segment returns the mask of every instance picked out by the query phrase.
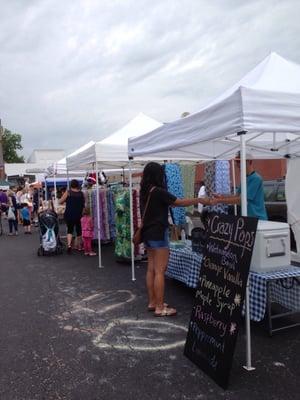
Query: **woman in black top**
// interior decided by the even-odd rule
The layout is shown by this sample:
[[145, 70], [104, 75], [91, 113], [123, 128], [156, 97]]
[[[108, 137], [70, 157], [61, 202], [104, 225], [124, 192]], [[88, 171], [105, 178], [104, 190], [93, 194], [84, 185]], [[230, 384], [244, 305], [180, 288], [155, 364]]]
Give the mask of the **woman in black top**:
[[61, 204], [66, 202], [66, 207], [64, 215], [65, 221], [67, 225], [67, 235], [68, 253], [71, 253], [71, 247], [74, 228], [75, 226], [76, 232], [76, 246], [77, 250], [82, 250], [81, 237], [82, 233], [81, 228], [81, 222], [80, 222], [85, 204], [84, 196], [79, 186], [79, 182], [75, 179], [72, 179], [70, 185], [70, 190], [65, 192], [59, 202]]
[[168, 213], [169, 206], [189, 206], [201, 203], [205, 205], [210, 205], [215, 202], [207, 198], [178, 199], [166, 190], [164, 170], [160, 164], [152, 162], [145, 166], [141, 183], [141, 210], [143, 215], [149, 195], [149, 201], [143, 221], [142, 239], [147, 249], [148, 261], [148, 265], [146, 277], [146, 282], [148, 294], [148, 310], [155, 312], [155, 316], [172, 316], [176, 314], [176, 309], [169, 307], [164, 302], [164, 275], [167, 267], [169, 255]]

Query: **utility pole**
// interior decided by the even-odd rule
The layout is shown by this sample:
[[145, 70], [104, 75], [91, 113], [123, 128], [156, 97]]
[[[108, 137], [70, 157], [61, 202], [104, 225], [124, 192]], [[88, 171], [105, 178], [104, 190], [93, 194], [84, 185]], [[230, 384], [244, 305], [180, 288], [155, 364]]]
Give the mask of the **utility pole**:
[[5, 168], [4, 164], [3, 149], [3, 128], [1, 122], [1, 118], [0, 120], [0, 179], [3, 180], [5, 179]]

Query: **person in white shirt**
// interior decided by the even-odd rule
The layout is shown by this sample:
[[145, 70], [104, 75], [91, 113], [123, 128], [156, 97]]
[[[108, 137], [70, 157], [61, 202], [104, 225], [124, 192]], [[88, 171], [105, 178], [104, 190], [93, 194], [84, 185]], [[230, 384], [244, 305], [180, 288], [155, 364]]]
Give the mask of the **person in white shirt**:
[[[198, 194], [198, 198], [206, 197], [206, 194], [205, 185], [203, 181], [201, 181], [200, 184], [200, 188]], [[203, 209], [203, 205], [204, 204], [198, 203], [198, 212], [201, 213], [202, 213]]]

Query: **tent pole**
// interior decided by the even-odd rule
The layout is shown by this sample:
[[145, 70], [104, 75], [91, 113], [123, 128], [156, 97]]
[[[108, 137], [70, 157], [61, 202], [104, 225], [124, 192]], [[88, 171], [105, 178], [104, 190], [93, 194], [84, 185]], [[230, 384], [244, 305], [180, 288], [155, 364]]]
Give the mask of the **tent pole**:
[[[241, 178], [241, 208], [242, 216], [247, 216], [247, 192], [246, 169], [246, 147], [245, 136], [246, 132], [244, 131], [239, 133], [240, 137], [240, 156]], [[248, 279], [246, 287], [245, 303], [246, 313], [245, 317], [246, 321], [246, 366], [243, 367], [248, 371], [251, 371], [255, 369], [252, 365], [251, 356], [251, 339], [250, 316], [250, 308], [249, 283], [249, 279]]]
[[122, 183], [124, 186], [125, 182], [125, 170], [123, 166], [122, 168], [123, 172], [122, 173]]
[[57, 198], [57, 192], [56, 177], [56, 172], [57, 164], [55, 164], [54, 177], [54, 209], [56, 212]]
[[101, 221], [100, 216], [100, 210], [99, 193], [99, 189], [98, 170], [98, 164], [96, 161], [95, 165], [96, 177], [96, 197], [97, 217], [97, 227], [98, 247], [98, 255], [99, 263], [98, 267], [101, 268], [103, 268], [102, 263], [101, 244], [101, 238], [100, 225]]
[[47, 184], [47, 179], [45, 176], [45, 201], [48, 201]]
[[70, 188], [69, 175], [69, 172], [68, 167], [66, 171], [67, 177], [67, 189], [69, 192]]
[[[133, 194], [132, 175], [132, 159], [133, 158], [129, 157], [129, 181], [130, 201], [130, 237], [132, 238], [134, 233], [133, 218]], [[136, 281], [135, 274], [135, 269], [134, 250], [134, 245], [131, 239], [131, 259], [132, 277], [132, 281]]]
[[[236, 176], [235, 165], [235, 161], [234, 159], [230, 160], [233, 162], [231, 162], [232, 168], [232, 174], [233, 190], [233, 194], [236, 195]], [[235, 203], [234, 208], [234, 214], [236, 217], [237, 213], [237, 206]]]

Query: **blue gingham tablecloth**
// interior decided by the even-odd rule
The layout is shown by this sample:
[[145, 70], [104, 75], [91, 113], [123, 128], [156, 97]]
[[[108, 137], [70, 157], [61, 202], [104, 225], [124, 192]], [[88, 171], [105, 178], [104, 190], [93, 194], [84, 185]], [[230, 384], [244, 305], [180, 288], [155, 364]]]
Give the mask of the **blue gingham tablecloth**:
[[270, 302], [275, 302], [283, 306], [292, 311], [300, 311], [300, 267], [289, 266], [289, 267], [273, 272], [260, 273], [250, 272], [249, 277], [250, 305], [250, 319], [254, 321], [262, 321], [265, 315], [267, 302], [267, 283], [269, 280]]
[[[265, 315], [267, 302], [267, 283], [269, 280], [270, 297], [270, 301], [278, 303], [290, 310], [296, 311], [300, 311], [300, 268], [292, 266], [274, 272], [258, 273], [254, 272], [250, 272], [249, 277], [250, 305], [250, 319], [253, 321], [262, 321]], [[188, 245], [182, 248], [174, 248], [171, 244], [168, 267], [166, 272], [166, 276], [181, 281], [189, 287], [193, 288], [197, 287], [202, 258], [202, 254], [193, 252]]]
[[166, 272], [166, 276], [181, 281], [189, 287], [196, 288], [198, 283], [199, 275], [202, 259], [202, 254], [194, 253], [191, 248], [187, 245], [181, 248], [174, 248], [171, 243], [170, 248], [170, 253], [167, 271]]

